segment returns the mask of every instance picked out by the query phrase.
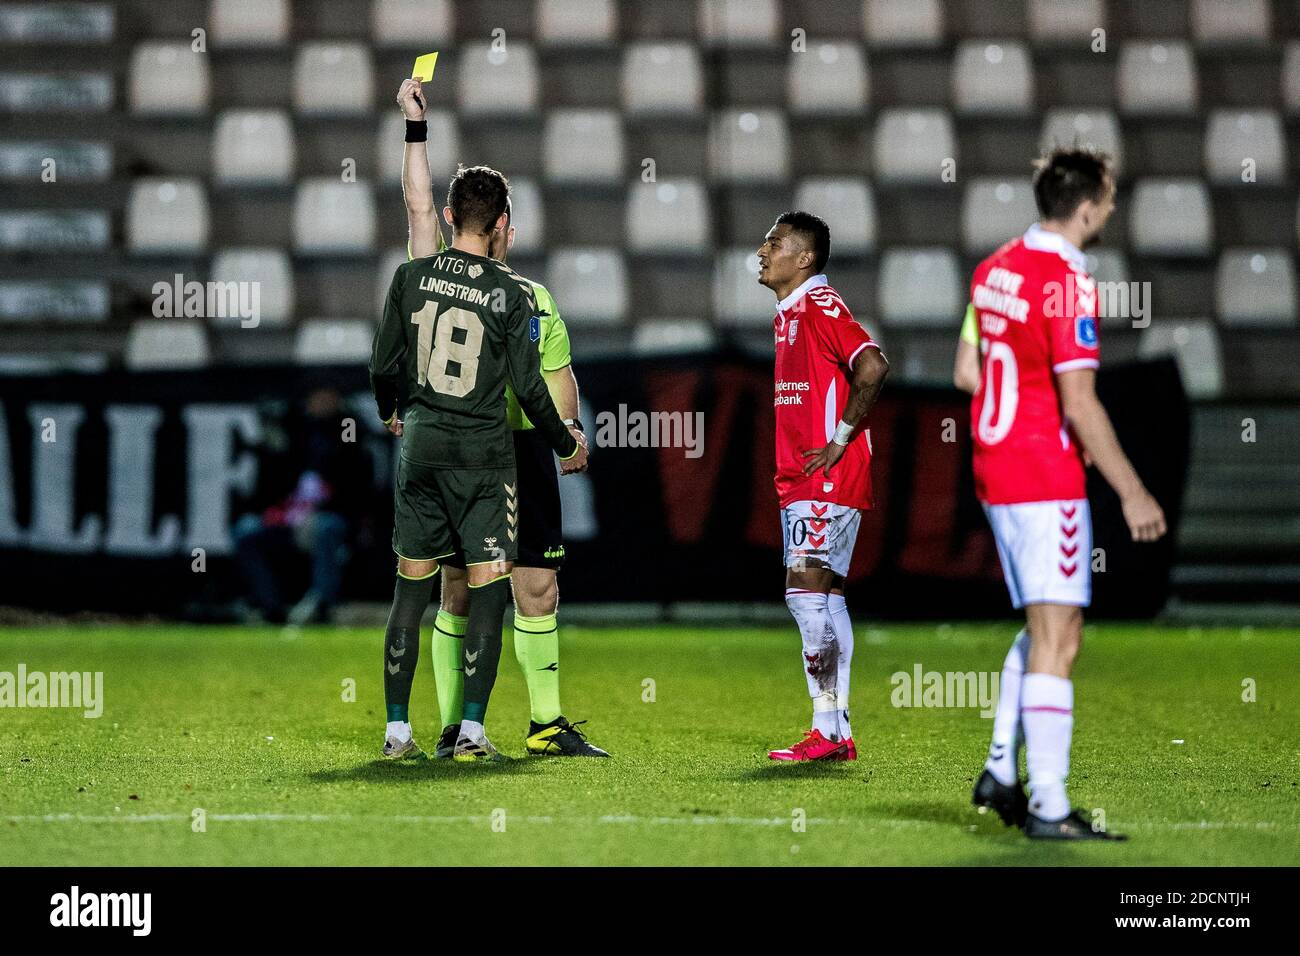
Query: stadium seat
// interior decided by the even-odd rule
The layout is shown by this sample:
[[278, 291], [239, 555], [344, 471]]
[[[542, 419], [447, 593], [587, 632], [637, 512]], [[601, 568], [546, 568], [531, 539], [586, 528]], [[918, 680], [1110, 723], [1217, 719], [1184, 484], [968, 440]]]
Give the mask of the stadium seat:
[[716, 335], [707, 322], [697, 319], [648, 318], [638, 322], [633, 332], [632, 349], [636, 355], [671, 354], [711, 350], [716, 344]]
[[307, 254], [350, 254], [368, 253], [374, 245], [376, 230], [376, 210], [369, 185], [363, 181], [344, 183], [333, 177], [313, 177], [299, 181], [295, 198], [292, 221], [295, 251]]
[[624, 109], [631, 114], [659, 113], [697, 113], [703, 106], [703, 70], [697, 49], [689, 43], [637, 43], [624, 52], [621, 79], [621, 98]]
[[294, 345], [294, 360], [300, 364], [340, 364], [353, 365], [364, 364], [370, 360], [375, 324], [359, 319], [308, 319], [299, 326]]
[[377, 46], [406, 47], [418, 46], [434, 49], [441, 43], [452, 41], [455, 34], [455, 4], [450, 0], [374, 0], [371, 10], [372, 37]]
[[781, 28], [780, 14], [776, 0], [699, 0], [698, 6], [700, 35], [706, 44], [714, 46], [741, 46], [769, 44], [777, 39]]
[[[268, 247], [241, 247], [224, 249], [214, 256], [210, 277], [213, 282], [257, 283], [260, 326], [279, 327], [288, 325], [292, 321], [295, 298], [293, 270], [288, 256], [283, 249]], [[211, 316], [214, 324], [240, 326], [243, 320], [237, 316], [225, 317]]]
[[620, 114], [612, 110], [572, 109], [551, 111], [547, 115], [543, 138], [544, 173], [551, 182], [619, 182], [624, 176], [623, 132]]
[[216, 182], [227, 184], [281, 184], [289, 182], [293, 175], [295, 160], [295, 137], [288, 115], [278, 110], [230, 110], [222, 113], [217, 119], [213, 144], [213, 177]]
[[963, 196], [962, 213], [963, 249], [970, 254], [988, 254], [1010, 239], [1022, 234], [1038, 217], [1031, 180], [1023, 179], [980, 177], [968, 183]]
[[1117, 118], [1111, 110], [1084, 110], [1072, 108], [1055, 108], [1047, 110], [1043, 123], [1039, 146], [1045, 151], [1055, 147], [1070, 147], [1079, 146], [1105, 152], [1110, 156], [1117, 174], [1122, 168], [1122, 139]]
[[1030, 34], [1036, 44], [1067, 44], [1073, 46], [1091, 42], [1093, 30], [1106, 28], [1105, 6], [1102, 0], [1030, 0], [1028, 9]]
[[82, 351], [68, 352], [56, 351], [37, 354], [29, 353], [0, 353], [0, 376], [47, 375], [70, 371], [86, 374], [99, 374], [107, 371], [109, 366], [108, 357], [104, 352]]
[[1223, 45], [1238, 44], [1261, 45], [1268, 42], [1270, 35], [1270, 14], [1268, 0], [1192, 0], [1191, 19], [1194, 36], [1198, 45]]
[[711, 124], [709, 142], [710, 167], [714, 177], [724, 182], [746, 182], [782, 180], [788, 178], [790, 158], [786, 122], [782, 112], [768, 109], [748, 110], [733, 109], [716, 113]]
[[195, 116], [205, 114], [208, 109], [211, 85], [208, 54], [193, 52], [188, 42], [162, 41], [146, 41], [137, 45], [132, 52], [128, 83], [130, 109], [135, 114], [157, 116]]
[[1149, 178], [1138, 181], [1134, 189], [1127, 216], [1132, 248], [1142, 254], [1175, 256], [1182, 255], [1206, 255], [1211, 253], [1214, 238], [1210, 200], [1205, 184], [1199, 179]]
[[944, 39], [943, 11], [940, 0], [866, 0], [864, 7], [864, 23], [867, 40], [874, 47], [905, 47], [909, 46], [932, 47], [940, 45]]
[[75, 75], [64, 75], [0, 72], [0, 111], [20, 113], [77, 113], [83, 115], [108, 112], [114, 107], [115, 91], [114, 77], [111, 72], [104, 71]]
[[94, 44], [107, 44], [113, 40], [115, 25], [115, 5], [106, 2], [92, 3], [47, 3], [41, 4], [8, 4], [0, 8], [0, 42], [21, 46], [54, 44], [88, 46]]
[[111, 287], [107, 280], [52, 279], [48, 280], [0, 280], [0, 322], [34, 322], [41, 323], [53, 320], [76, 323], [104, 322], [110, 317]]
[[511, 178], [511, 222], [516, 231], [516, 237], [513, 249], [515, 253], [527, 254], [540, 251], [544, 248], [545, 220], [543, 198], [540, 187], [534, 180], [523, 178]]
[[283, 45], [288, 40], [290, 24], [290, 0], [212, 0], [209, 13], [209, 25], [213, 47], [219, 49], [242, 47]]
[[614, 42], [617, 26], [617, 12], [614, 0], [540, 0], [537, 6], [537, 29], [540, 42], [552, 46], [590, 44], [608, 44]]
[[[1225, 185], [1239, 184], [1252, 181], [1243, 178], [1250, 167], [1253, 171], [1253, 181], [1263, 183], [1282, 183], [1287, 175], [1285, 138], [1280, 116], [1269, 110], [1221, 110], [1211, 112], [1206, 127], [1204, 155], [1207, 175], [1212, 182]], [[1248, 159], [1254, 162], [1249, 167], [1244, 165]]]
[[126, 213], [126, 239], [128, 252], [138, 255], [170, 254], [175, 255], [199, 254], [206, 249], [209, 237], [209, 207], [202, 183], [192, 179], [143, 178], [132, 182]]
[[[435, 189], [435, 202], [440, 210], [443, 196], [437, 194], [441, 188], [445, 193], [445, 185], [450, 179], [463, 156], [455, 114], [445, 110], [426, 110], [426, 121], [428, 125], [428, 139], [425, 145], [432, 175], [439, 188]], [[393, 110], [384, 114], [376, 144], [380, 184], [385, 186], [400, 184], [404, 151], [405, 119], [399, 111]]]
[[832, 241], [832, 255], [843, 253], [857, 255], [869, 253], [875, 247], [877, 226], [873, 194], [864, 181], [855, 178], [813, 177], [802, 181], [796, 190], [794, 208], [807, 210], [820, 216], [829, 224]]
[[489, 43], [477, 42], [464, 44], [458, 63], [457, 84], [458, 105], [463, 112], [474, 114], [530, 113], [536, 109], [539, 95], [539, 84], [534, 52], [525, 42], [513, 41], [504, 50], [494, 50]]
[[306, 43], [298, 49], [293, 72], [293, 99], [296, 112], [309, 115], [372, 115], [375, 107], [373, 74], [374, 70], [369, 47], [358, 43]]
[[1217, 313], [1221, 323], [1228, 326], [1274, 326], [1295, 327], [1297, 320], [1297, 294], [1294, 262], [1289, 249], [1278, 248], [1233, 248], [1224, 250], [1219, 260], [1215, 282]]
[[1290, 42], [1286, 44], [1282, 68], [1282, 91], [1285, 108], [1288, 114], [1293, 115], [1300, 113], [1300, 40]]
[[209, 363], [210, 353], [205, 330], [201, 320], [189, 319], [163, 319], [150, 317], [133, 322], [130, 328], [123, 357], [127, 370], [139, 371], [201, 368]]
[[627, 186], [626, 239], [629, 250], [637, 252], [664, 253], [702, 253], [711, 246], [710, 205], [704, 185], [697, 179], [665, 179], [652, 183], [637, 181]]
[[752, 249], [733, 248], [718, 255], [715, 261], [713, 281], [713, 306], [717, 324], [737, 327], [762, 328], [772, 329], [776, 301], [773, 292], [758, 283], [758, 257]]
[[611, 326], [622, 324], [627, 308], [627, 278], [621, 251], [616, 248], [561, 248], [549, 256], [546, 269], [547, 287], [559, 305], [566, 324], [573, 326]]
[[868, 73], [861, 47], [857, 44], [816, 42], [809, 45], [805, 51], [790, 53], [787, 74], [788, 98], [791, 111], [797, 114], [861, 114], [868, 106]]
[[886, 325], [958, 328], [968, 299], [968, 294], [956, 255], [947, 247], [897, 248], [886, 250], [881, 260], [877, 299], [877, 313]]
[[101, 182], [110, 178], [113, 171], [113, 148], [111, 143], [98, 141], [44, 140], [11, 140], [0, 142], [0, 179], [23, 180], [29, 181], [39, 178], [46, 159], [53, 160], [59, 181]]
[[1028, 52], [1022, 43], [1012, 40], [968, 40], [960, 44], [956, 54], [953, 75], [953, 101], [957, 112], [965, 114], [1019, 114], [1028, 112], [1033, 108], [1034, 92], [1032, 66]]
[[56, 210], [0, 210], [0, 249], [7, 252], [68, 250], [80, 253], [106, 249], [110, 246], [110, 213], [105, 210], [60, 209]]
[[1134, 114], [1191, 114], [1196, 110], [1198, 100], [1196, 70], [1190, 46], [1174, 39], [1156, 42], [1128, 41], [1121, 47], [1117, 75], [1118, 102], [1122, 112]]
[[1138, 350], [1140, 356], [1145, 358], [1171, 356], [1176, 359], [1186, 392], [1191, 398], [1204, 399], [1219, 397], [1223, 388], [1222, 361], [1217, 334], [1211, 319], [1198, 319], [1179, 320], [1167, 318], [1154, 321], [1140, 335]]
[[952, 121], [948, 113], [940, 109], [891, 109], [882, 111], [875, 126], [873, 149], [874, 170], [877, 180], [884, 182], [922, 182], [940, 185], [944, 160], [957, 157], [957, 143]]

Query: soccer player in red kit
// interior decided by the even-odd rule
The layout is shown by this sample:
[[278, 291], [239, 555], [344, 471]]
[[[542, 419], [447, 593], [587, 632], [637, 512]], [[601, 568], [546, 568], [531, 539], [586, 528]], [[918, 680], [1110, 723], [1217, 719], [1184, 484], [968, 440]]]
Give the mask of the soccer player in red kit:
[[864, 422], [889, 370], [885, 358], [822, 273], [830, 252], [830, 230], [822, 219], [806, 212], [787, 212], [779, 217], [758, 250], [759, 282], [773, 291], [778, 300], [774, 322], [775, 351], [776, 487], [780, 502], [786, 576], [786, 602], [801, 632], [804, 669], [813, 706], [812, 726], [799, 743], [768, 753], [773, 760], [856, 760], [848, 714], [848, 703], [853, 634], [843, 592], [862, 512], [872, 506], [870, 471], [871, 442]]
[[[1038, 162], [1033, 187], [1041, 220], [980, 263], [971, 280], [971, 308], [977, 328], [980, 369], [971, 404], [975, 489], [990, 521], [1014, 608], [1025, 608], [1027, 625], [1018, 635], [1004, 663], [989, 755], [973, 795], [974, 805], [995, 810], [1008, 825], [1019, 825], [1031, 839], [1113, 839], [1070, 807], [1065, 788], [1072, 735], [1074, 699], [1071, 671], [1082, 640], [1083, 608], [1090, 604], [1092, 530], [1083, 469], [1089, 460], [1118, 494], [1134, 541], [1154, 541], [1166, 533], [1164, 514], [1131, 465], [1094, 390], [1099, 351], [1096, 285], [1086, 271], [1082, 248], [1096, 239], [1115, 207], [1115, 184], [1108, 158], [1084, 149], [1062, 149]], [[1031, 792], [1026, 796], [1018, 778], [1018, 748], [1023, 736]]]

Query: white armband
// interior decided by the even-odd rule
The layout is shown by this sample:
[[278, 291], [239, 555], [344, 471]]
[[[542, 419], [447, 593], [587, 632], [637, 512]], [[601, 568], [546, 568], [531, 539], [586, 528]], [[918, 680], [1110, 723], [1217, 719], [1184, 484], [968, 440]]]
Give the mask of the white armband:
[[850, 443], [855, 427], [848, 424], [842, 420], [838, 424], [832, 439], [833, 442], [842, 446], [846, 446]]

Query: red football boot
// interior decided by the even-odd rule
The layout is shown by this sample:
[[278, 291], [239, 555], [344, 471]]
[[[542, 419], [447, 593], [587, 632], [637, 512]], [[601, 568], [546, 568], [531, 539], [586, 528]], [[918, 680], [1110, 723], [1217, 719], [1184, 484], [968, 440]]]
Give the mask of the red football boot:
[[797, 761], [831, 759], [856, 759], [840, 755], [850, 753], [851, 742], [827, 740], [816, 728], [807, 732], [802, 740], [787, 749], [770, 751], [768, 755], [770, 759], [782, 761]]
[[850, 738], [843, 738], [841, 742], [846, 748], [844, 751], [833, 756], [829, 759], [844, 761], [857, 761], [857, 755], [854, 741]]

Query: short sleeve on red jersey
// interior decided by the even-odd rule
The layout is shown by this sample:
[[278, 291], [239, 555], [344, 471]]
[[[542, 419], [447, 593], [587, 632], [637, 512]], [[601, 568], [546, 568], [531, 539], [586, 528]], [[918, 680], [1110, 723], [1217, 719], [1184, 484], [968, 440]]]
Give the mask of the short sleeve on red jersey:
[[851, 368], [854, 360], [865, 347], [877, 347], [867, 332], [853, 317], [839, 296], [826, 286], [809, 291], [809, 298], [820, 311], [816, 323], [819, 335], [830, 356], [838, 363], [847, 368]]
[[1079, 369], [1095, 369], [1099, 367], [1100, 351], [1097, 312], [1097, 295], [1095, 281], [1085, 273], [1065, 268], [1054, 288], [1048, 288], [1043, 311], [1048, 315], [1050, 324], [1052, 371], [1058, 373]]

